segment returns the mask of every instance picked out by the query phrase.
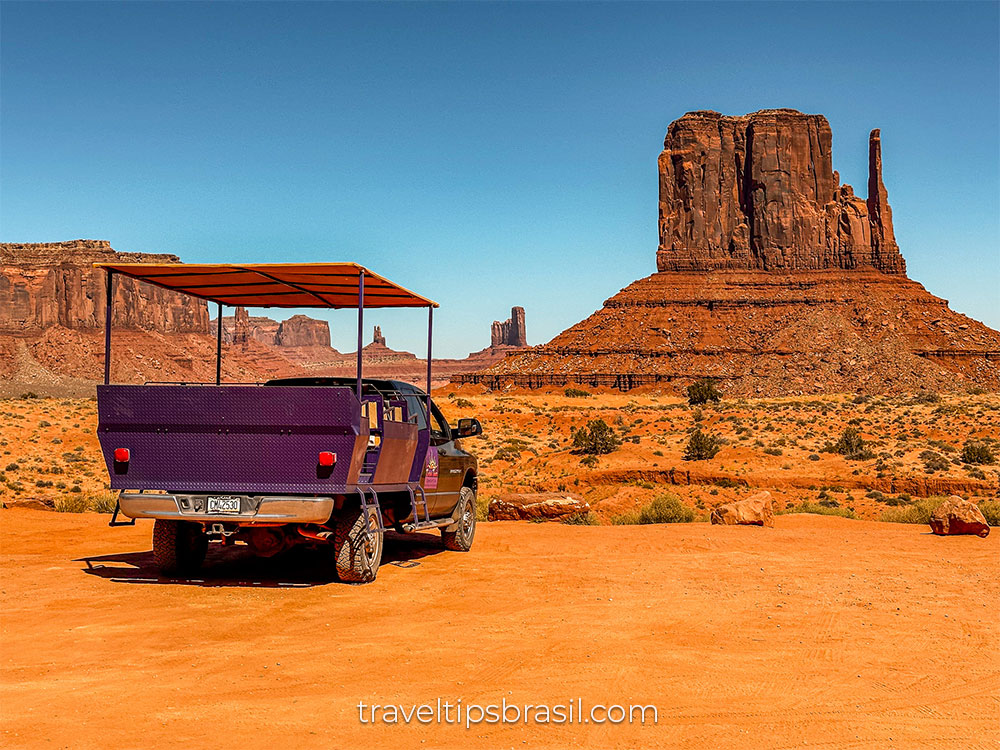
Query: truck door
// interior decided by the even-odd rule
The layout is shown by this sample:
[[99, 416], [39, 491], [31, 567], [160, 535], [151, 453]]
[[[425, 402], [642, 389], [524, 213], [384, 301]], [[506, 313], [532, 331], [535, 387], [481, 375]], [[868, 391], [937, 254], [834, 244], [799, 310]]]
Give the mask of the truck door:
[[444, 515], [450, 513], [458, 502], [463, 479], [463, 470], [464, 462], [461, 454], [456, 447], [451, 429], [438, 408], [432, 401], [431, 408], [430, 445], [436, 449], [438, 461], [438, 477], [436, 493], [431, 501], [431, 511], [433, 515]]

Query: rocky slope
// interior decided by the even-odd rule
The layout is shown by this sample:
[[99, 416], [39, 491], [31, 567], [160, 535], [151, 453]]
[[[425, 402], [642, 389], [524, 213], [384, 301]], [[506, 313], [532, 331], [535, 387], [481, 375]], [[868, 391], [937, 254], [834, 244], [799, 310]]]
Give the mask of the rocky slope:
[[882, 392], [928, 388], [950, 390], [977, 386], [1000, 390], [1000, 333], [956, 312], [905, 275], [905, 263], [896, 243], [882, 174], [881, 141], [877, 129], [870, 134], [868, 199], [857, 198], [832, 169], [830, 128], [824, 117], [787, 110], [769, 110], [741, 117], [725, 117], [713, 112], [688, 113], [670, 126], [660, 159], [660, 244], [657, 254], [658, 273], [636, 282], [605, 302], [603, 308], [539, 348], [513, 353], [490, 369], [454, 378], [457, 383], [476, 383], [492, 387], [535, 387], [573, 383], [629, 389], [657, 385], [678, 391], [698, 377], [716, 377], [731, 395], [771, 395], [832, 392]]

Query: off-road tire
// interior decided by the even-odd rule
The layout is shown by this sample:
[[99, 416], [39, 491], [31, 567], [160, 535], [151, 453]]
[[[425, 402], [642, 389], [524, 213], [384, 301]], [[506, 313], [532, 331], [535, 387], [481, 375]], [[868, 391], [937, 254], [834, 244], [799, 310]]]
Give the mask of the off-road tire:
[[193, 523], [162, 519], [156, 519], [153, 531], [153, 553], [156, 566], [164, 574], [189, 574], [197, 571], [203, 563], [207, 552], [208, 538], [199, 525]]
[[470, 487], [462, 487], [458, 505], [456, 509], [457, 529], [453, 531], [448, 531], [442, 528], [441, 533], [444, 546], [449, 550], [466, 552], [470, 550], [475, 537], [476, 523], [476, 494]]
[[360, 510], [341, 513], [335, 520], [333, 544], [333, 560], [337, 576], [343, 582], [370, 582], [375, 580], [381, 561], [383, 549], [383, 532], [378, 530], [378, 519], [376, 510], [372, 507], [368, 512], [369, 532], [365, 533], [366, 520]]

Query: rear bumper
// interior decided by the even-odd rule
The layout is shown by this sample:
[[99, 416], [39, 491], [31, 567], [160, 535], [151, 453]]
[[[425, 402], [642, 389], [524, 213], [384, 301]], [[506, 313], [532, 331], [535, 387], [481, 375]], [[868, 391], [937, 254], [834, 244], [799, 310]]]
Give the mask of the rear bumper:
[[[206, 513], [208, 494], [156, 494], [123, 492], [119, 498], [121, 513], [127, 517], [180, 520], [199, 522], [225, 522], [251, 525], [261, 523], [324, 523], [329, 519], [334, 507], [334, 499], [329, 497], [277, 496], [240, 496], [240, 513]], [[236, 497], [230, 493], [227, 497]]]

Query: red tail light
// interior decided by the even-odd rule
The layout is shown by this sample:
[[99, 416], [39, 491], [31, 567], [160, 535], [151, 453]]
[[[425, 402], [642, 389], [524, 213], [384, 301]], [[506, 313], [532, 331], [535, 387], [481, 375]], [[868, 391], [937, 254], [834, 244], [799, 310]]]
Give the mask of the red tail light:
[[337, 458], [336, 453], [325, 451], [319, 452], [318, 462], [321, 467], [331, 467], [335, 465]]
[[125, 448], [116, 448], [114, 451], [114, 461], [121, 463], [125, 463], [129, 462], [130, 458], [130, 453], [129, 449]]

